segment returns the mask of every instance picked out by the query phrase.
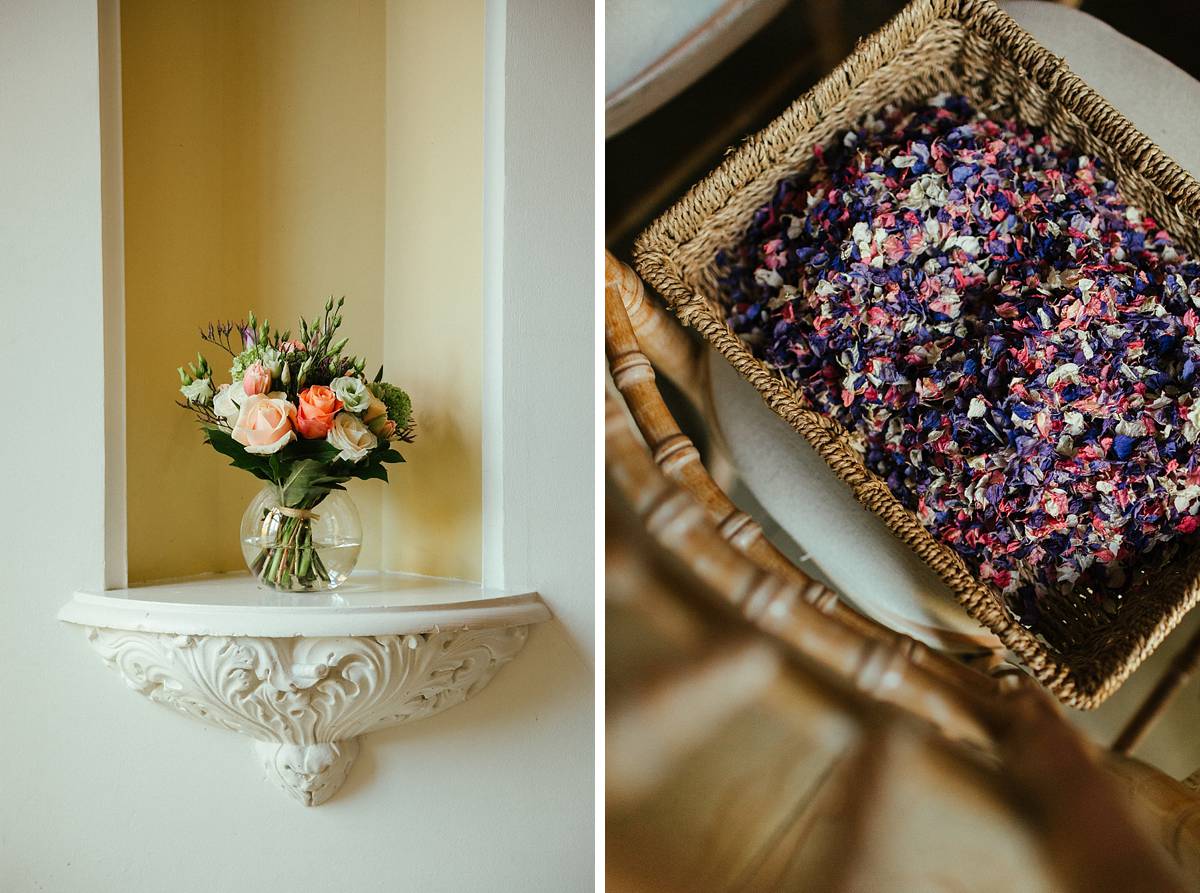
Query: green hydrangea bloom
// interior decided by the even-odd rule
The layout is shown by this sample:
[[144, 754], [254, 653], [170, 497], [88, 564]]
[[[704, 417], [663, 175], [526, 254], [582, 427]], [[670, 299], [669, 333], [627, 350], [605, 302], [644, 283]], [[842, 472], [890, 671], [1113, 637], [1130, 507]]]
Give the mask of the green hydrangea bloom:
[[398, 429], [402, 429], [410, 423], [412, 414], [411, 400], [408, 394], [400, 388], [385, 382], [376, 382], [369, 386], [373, 394], [385, 404], [388, 418], [395, 423]]
[[241, 380], [246, 369], [255, 362], [260, 359], [260, 348], [256, 345], [244, 350], [234, 358], [231, 368], [231, 378], [235, 381]]

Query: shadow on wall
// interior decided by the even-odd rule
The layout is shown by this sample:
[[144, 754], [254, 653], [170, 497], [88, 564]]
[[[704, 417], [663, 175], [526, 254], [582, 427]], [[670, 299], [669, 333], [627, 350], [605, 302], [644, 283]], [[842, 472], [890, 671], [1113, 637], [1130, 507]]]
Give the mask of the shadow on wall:
[[[517, 744], [529, 736], [531, 725], [541, 726], [537, 737], [554, 741], [564, 763], [579, 759], [578, 748], [592, 748], [591, 721], [580, 722], [579, 704], [591, 700], [594, 679], [559, 621], [553, 620], [533, 627], [522, 653], [502, 669], [485, 689], [466, 702], [427, 719], [378, 731], [364, 737], [362, 749], [343, 787], [322, 809], [327, 809], [370, 794], [377, 771], [382, 779], [411, 771], [411, 755], [437, 752], [449, 764], [459, 759], [473, 766], [473, 772], [498, 781], [505, 777], [505, 754], [511, 754], [511, 749], [495, 742], [510, 738]], [[577, 780], [580, 790], [573, 794], [581, 798], [590, 797], [591, 778]], [[481, 750], [477, 743], [482, 737], [493, 743], [491, 756]], [[422, 762], [421, 772], [437, 771]], [[572, 796], [572, 791], [562, 791], [563, 796]], [[492, 768], [483, 764], [494, 761]]]
[[388, 569], [478, 580], [480, 576], [481, 552], [481, 475], [480, 429], [477, 417], [474, 425], [468, 424], [456, 407], [422, 405], [422, 381], [409, 384], [418, 423], [416, 442], [400, 446], [406, 464], [389, 469], [390, 483], [383, 502], [384, 566]]

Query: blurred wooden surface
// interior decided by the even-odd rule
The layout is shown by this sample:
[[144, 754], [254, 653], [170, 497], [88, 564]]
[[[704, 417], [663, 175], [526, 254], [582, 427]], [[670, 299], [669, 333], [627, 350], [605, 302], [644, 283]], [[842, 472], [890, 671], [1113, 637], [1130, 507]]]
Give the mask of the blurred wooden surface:
[[[1029, 683], [998, 694], [969, 748], [941, 736], [924, 716], [878, 702], [878, 686], [862, 687], [853, 647], [845, 664], [830, 663], [829, 643], [821, 644], [823, 615], [808, 616], [810, 634], [782, 642], [765, 635], [758, 642], [733, 610], [764, 591], [761, 573], [712, 531], [704, 539], [705, 512], [661, 512], [662, 507], [691, 500], [672, 485], [656, 493], [646, 479], [659, 475], [625, 423], [615, 410], [609, 417], [608, 448], [613, 474], [606, 534], [610, 562], [620, 570], [608, 581], [607, 860], [623, 889], [775, 890], [1185, 890], [1166, 863], [1166, 850], [1141, 832], [1128, 813], [1130, 795], [1099, 770], [1094, 750], [1063, 722], [1053, 704]], [[1176, 841], [1200, 800], [1181, 785], [1158, 805], [1159, 840]], [[878, 668], [883, 674], [903, 679], [902, 655]], [[641, 530], [630, 505], [640, 503], [652, 526]], [[654, 623], [667, 599], [672, 605], [668, 623]], [[636, 655], [649, 650], [653, 672]]]
[[[940, 655], [856, 615], [779, 554], [755, 549], [766, 541], [736, 535], [751, 519], [728, 525], [735, 511], [662, 401], [653, 370], [626, 311], [645, 298], [613, 257], [609, 258], [605, 337], [613, 383], [606, 401], [606, 464], [609, 482], [608, 521], [607, 727], [608, 859], [615, 889], [1023, 890], [1184, 890], [1180, 869], [1195, 870], [1190, 847], [1200, 813], [1200, 796], [1149, 767], [1108, 758], [1067, 724], [1054, 704], [1029, 678], [1010, 669], [998, 677]], [[651, 312], [637, 313], [656, 349], [687, 350]]]

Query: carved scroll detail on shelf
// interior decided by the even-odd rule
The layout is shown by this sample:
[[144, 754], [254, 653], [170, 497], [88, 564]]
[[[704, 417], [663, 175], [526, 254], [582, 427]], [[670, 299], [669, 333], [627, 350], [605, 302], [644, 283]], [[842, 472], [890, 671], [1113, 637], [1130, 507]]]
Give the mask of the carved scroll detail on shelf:
[[121, 674], [129, 686], [153, 701], [212, 725], [251, 736], [270, 779], [304, 805], [317, 805], [328, 799], [343, 783], [359, 750], [358, 736], [373, 730], [424, 718], [464, 701], [484, 687], [525, 644], [528, 626], [388, 636], [273, 638], [175, 635], [89, 627], [88, 639], [107, 664]]

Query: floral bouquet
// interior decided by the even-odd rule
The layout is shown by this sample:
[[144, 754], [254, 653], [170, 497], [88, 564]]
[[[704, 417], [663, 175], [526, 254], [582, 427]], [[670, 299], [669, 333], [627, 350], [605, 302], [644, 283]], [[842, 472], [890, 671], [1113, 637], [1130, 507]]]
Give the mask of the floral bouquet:
[[321, 505], [350, 478], [387, 480], [386, 464], [404, 461], [392, 441], [413, 441], [411, 402], [404, 390], [382, 381], [382, 366], [371, 383], [363, 376], [364, 360], [344, 353], [348, 338], [334, 340], [344, 299], [328, 300], [321, 318], [299, 321], [299, 338], [272, 329], [267, 319], [258, 324], [252, 312], [245, 322], [215, 323], [200, 331], [201, 339], [232, 355], [231, 383], [214, 386], [208, 361], [198, 352], [196, 362], [179, 368], [183, 407], [196, 414], [203, 427], [206, 443], [267, 484], [248, 510], [242, 526], [242, 545], [247, 564], [260, 581], [278, 590], [299, 591], [333, 588], [343, 582], [357, 560], [362, 534], [352, 502], [341, 494]]

